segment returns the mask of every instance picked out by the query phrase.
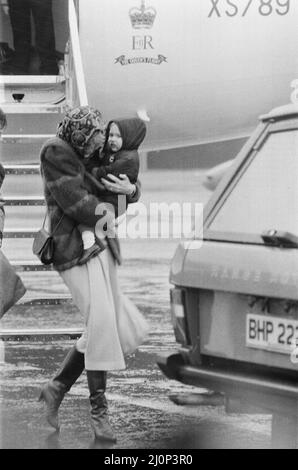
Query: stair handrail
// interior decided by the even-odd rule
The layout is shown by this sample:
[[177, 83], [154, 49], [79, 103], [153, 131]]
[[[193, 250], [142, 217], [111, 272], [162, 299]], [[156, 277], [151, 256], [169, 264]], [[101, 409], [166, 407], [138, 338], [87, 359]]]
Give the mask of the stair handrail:
[[66, 89], [66, 99], [67, 105], [71, 107], [76, 106], [88, 106], [88, 100], [86, 84], [83, 65], [79, 36], [78, 19], [76, 8], [73, 0], [69, 0], [68, 5], [69, 30], [70, 36], [66, 50], [65, 59]]

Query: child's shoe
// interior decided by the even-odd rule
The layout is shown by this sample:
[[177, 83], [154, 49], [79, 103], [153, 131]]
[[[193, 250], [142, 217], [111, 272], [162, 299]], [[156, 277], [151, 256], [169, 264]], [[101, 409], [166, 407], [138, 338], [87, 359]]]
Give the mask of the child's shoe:
[[83, 253], [80, 259], [79, 260], [78, 265], [82, 265], [87, 263], [90, 259], [99, 254], [102, 250], [102, 248], [95, 243], [89, 248], [88, 249], [84, 249]]

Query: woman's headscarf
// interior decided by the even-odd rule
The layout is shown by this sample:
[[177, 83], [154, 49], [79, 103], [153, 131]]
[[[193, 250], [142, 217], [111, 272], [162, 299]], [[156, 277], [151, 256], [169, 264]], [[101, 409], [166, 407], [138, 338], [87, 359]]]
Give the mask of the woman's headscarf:
[[72, 146], [73, 149], [81, 156], [83, 156], [85, 148], [89, 140], [104, 122], [102, 115], [99, 111], [94, 108], [87, 106], [75, 108], [67, 112], [63, 120], [58, 127], [57, 136]]

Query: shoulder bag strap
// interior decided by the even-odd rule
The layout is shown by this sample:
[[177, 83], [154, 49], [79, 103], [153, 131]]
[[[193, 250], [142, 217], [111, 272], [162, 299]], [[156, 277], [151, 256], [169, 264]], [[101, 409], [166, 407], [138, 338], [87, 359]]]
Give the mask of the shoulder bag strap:
[[[51, 234], [51, 237], [56, 232], [60, 225], [63, 219], [65, 214], [63, 213], [59, 221], [54, 229]], [[48, 216], [48, 210], [46, 210], [46, 213], [43, 221], [42, 228], [46, 227], [45, 226], [45, 223]]]
[[61, 224], [62, 221], [65, 215], [64, 212], [61, 217], [54, 230], [52, 231], [51, 236], [55, 235], [54, 234], [57, 230]]

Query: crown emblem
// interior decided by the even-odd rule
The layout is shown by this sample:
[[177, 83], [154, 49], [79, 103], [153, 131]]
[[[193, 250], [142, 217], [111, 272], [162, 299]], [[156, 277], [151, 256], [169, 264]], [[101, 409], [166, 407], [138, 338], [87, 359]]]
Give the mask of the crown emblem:
[[152, 28], [153, 25], [157, 14], [156, 10], [152, 7], [150, 7], [146, 8], [145, 4], [145, 0], [141, 0], [141, 6], [140, 8], [134, 7], [130, 9], [129, 14], [133, 28], [137, 29], [141, 29], [144, 28], [148, 29]]

